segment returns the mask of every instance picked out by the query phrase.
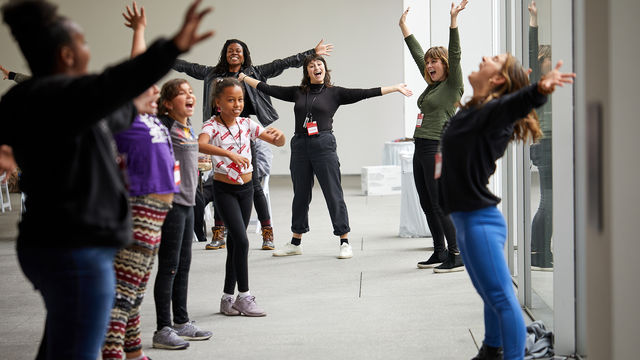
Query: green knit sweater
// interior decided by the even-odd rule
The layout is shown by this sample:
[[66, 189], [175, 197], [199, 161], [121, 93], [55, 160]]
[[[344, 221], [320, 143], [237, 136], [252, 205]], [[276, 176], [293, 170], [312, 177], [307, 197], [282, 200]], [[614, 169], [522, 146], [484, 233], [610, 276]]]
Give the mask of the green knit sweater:
[[[417, 103], [420, 110], [423, 115], [422, 126], [415, 129], [414, 138], [421, 138], [435, 140], [440, 140], [442, 131], [444, 125], [455, 113], [456, 107], [456, 103], [460, 100], [464, 90], [463, 85], [462, 73], [460, 64], [461, 52], [458, 28], [450, 29], [449, 45], [448, 50], [449, 72], [448, 77], [443, 81], [434, 83], [428, 86], [420, 96]], [[405, 41], [420, 72], [424, 77], [425, 69], [424, 53], [420, 45], [413, 35], [409, 35]]]

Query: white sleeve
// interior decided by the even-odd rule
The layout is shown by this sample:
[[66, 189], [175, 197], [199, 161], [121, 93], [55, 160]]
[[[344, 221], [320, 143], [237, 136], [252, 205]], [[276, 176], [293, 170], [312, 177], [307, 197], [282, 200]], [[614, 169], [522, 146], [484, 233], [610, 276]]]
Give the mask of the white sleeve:
[[256, 139], [265, 131], [264, 127], [255, 121], [251, 119], [247, 119], [249, 120], [249, 135], [252, 141]]

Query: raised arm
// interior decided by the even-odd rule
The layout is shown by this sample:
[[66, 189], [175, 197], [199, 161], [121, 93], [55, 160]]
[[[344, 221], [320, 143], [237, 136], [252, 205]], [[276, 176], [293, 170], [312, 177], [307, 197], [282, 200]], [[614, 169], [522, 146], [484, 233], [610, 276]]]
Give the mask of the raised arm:
[[400, 18], [399, 23], [399, 25], [403, 35], [403, 39], [411, 35], [412, 34], [408, 27], [406, 23], [406, 17], [410, 10], [410, 7], [407, 7], [407, 8], [403, 13]]
[[460, 4], [456, 6], [453, 2], [451, 5], [450, 16], [451, 16], [450, 27], [450, 32], [448, 50], [449, 72], [447, 80], [447, 85], [453, 88], [460, 89], [464, 88], [461, 66], [461, 53], [460, 38], [457, 19], [458, 15], [466, 6], [468, 2], [467, 0], [462, 0]]
[[534, 0], [528, 7], [530, 17], [529, 26], [529, 32], [528, 36], [529, 40], [529, 68], [532, 70], [530, 76], [531, 81], [535, 81], [539, 80], [541, 76], [541, 72], [540, 65], [538, 57], [539, 47], [539, 42], [538, 31], [539, 31], [537, 18], [538, 10]]
[[399, 24], [403, 35], [404, 40], [410, 52], [413, 59], [416, 64], [421, 75], [424, 76], [425, 72], [424, 51], [415, 37], [411, 32], [406, 24], [406, 19], [408, 14], [410, 10], [409, 6], [403, 13], [400, 18]]
[[533, 109], [542, 106], [547, 100], [547, 95], [550, 95], [555, 90], [557, 85], [561, 87], [565, 84], [572, 84], [576, 75], [573, 73], [565, 73], [559, 72], [563, 61], [559, 61], [554, 69], [543, 76], [538, 83], [532, 84], [517, 91], [504, 96], [494, 101], [489, 102], [486, 106], [491, 106], [491, 115], [487, 116], [485, 120], [490, 122], [494, 125], [500, 127], [517, 121], [528, 114]]
[[134, 1], [131, 8], [126, 5], [126, 12], [121, 13], [125, 19], [125, 25], [133, 30], [133, 37], [131, 53], [131, 57], [134, 57], [142, 53], [146, 50], [146, 43], [144, 37], [147, 22], [146, 19], [144, 7], [138, 8], [136, 2]]
[[462, 0], [460, 4], [456, 6], [452, 1], [450, 13], [451, 17], [450, 24], [450, 28], [457, 28], [457, 17], [460, 11], [462, 11], [466, 6], [468, 2], [468, 0]]

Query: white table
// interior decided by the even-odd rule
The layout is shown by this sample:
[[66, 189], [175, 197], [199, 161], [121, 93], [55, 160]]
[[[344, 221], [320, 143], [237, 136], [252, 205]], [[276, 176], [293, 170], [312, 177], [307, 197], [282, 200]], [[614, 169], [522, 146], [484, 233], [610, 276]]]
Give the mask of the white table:
[[397, 142], [389, 141], [384, 143], [383, 160], [382, 165], [396, 165], [400, 166], [401, 164], [400, 153], [408, 153], [413, 154], [415, 147], [413, 141], [409, 141]]
[[412, 164], [413, 154], [413, 149], [409, 152], [402, 152], [398, 154], [401, 162], [401, 204], [399, 234], [400, 237], [430, 237], [431, 235], [424, 212], [421, 208], [413, 176], [413, 168]]

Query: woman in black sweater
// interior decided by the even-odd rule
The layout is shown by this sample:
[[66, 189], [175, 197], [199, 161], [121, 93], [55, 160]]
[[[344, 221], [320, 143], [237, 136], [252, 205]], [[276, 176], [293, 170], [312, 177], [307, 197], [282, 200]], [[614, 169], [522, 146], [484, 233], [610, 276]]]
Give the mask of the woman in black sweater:
[[309, 232], [308, 211], [315, 174], [322, 189], [329, 211], [335, 235], [340, 237], [340, 250], [338, 258], [344, 259], [353, 257], [352, 249], [348, 242], [348, 234], [350, 230], [347, 211], [342, 189], [336, 141], [332, 130], [333, 116], [340, 105], [351, 104], [367, 98], [384, 95], [396, 91], [408, 96], [413, 95], [404, 84], [368, 89], [348, 89], [332, 85], [324, 57], [312, 54], [305, 59], [303, 67], [303, 77], [301, 85], [288, 87], [272, 86], [241, 73], [238, 79], [263, 92], [284, 101], [294, 102], [295, 126], [295, 134], [291, 141], [291, 153], [290, 168], [294, 191], [294, 197], [292, 207], [292, 240], [284, 248], [274, 251], [273, 256], [302, 255], [301, 237], [303, 233]]
[[[117, 249], [131, 242], [131, 216], [127, 201], [127, 194], [116, 159], [112, 134], [129, 126], [137, 113], [131, 101], [167, 73], [178, 55], [212, 34], [196, 35], [201, 18], [209, 11], [197, 11], [198, 0], [189, 7], [182, 27], [172, 41], [160, 40], [153, 44], [146, 53], [94, 75], [88, 75], [89, 51], [82, 31], [76, 22], [57, 14], [57, 6], [43, 1], [8, 2], [2, 9], [3, 16], [28, 63], [34, 77], [15, 86], [6, 93], [0, 102], [1, 124], [0, 145], [9, 145], [22, 171], [21, 188], [27, 195], [27, 209], [19, 226], [17, 253], [22, 270], [42, 296], [47, 310], [45, 330], [38, 357], [44, 359], [97, 359], [103, 341], [115, 293], [113, 259]], [[55, 161], [42, 160], [45, 151], [55, 151]]]
[[500, 200], [485, 187], [496, 168], [495, 161], [501, 158], [511, 140], [536, 140], [542, 135], [534, 108], [543, 105], [547, 100], [547, 95], [554, 91], [554, 87], [573, 82], [574, 74], [559, 73], [560, 63], [537, 83], [529, 86], [528, 73], [511, 54], [503, 54], [492, 57], [484, 57], [478, 71], [468, 76], [473, 89], [473, 96], [449, 122], [442, 139], [442, 197], [445, 212], [450, 213], [455, 225], [462, 256], [471, 280], [484, 302], [485, 334], [483, 345], [476, 359], [503, 359], [501, 347], [504, 347], [504, 359], [523, 359], [526, 332], [521, 310], [513, 290], [511, 279], [503, 252], [506, 236], [506, 223], [496, 206]]

